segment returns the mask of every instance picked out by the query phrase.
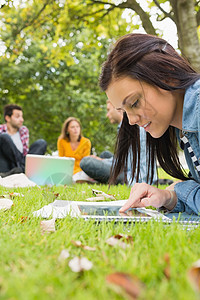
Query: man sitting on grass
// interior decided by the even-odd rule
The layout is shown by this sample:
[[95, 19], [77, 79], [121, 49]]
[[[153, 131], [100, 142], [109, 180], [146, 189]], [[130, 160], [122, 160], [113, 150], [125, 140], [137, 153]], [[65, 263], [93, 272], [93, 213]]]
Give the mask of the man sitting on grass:
[[21, 173], [25, 171], [25, 158], [28, 152], [30, 154], [34, 154], [43, 155], [46, 151], [47, 143], [42, 139], [35, 141], [28, 149], [29, 141], [29, 131], [27, 127], [23, 126], [23, 121], [24, 123], [22, 108], [15, 104], [9, 104], [4, 107], [4, 118], [6, 123], [1, 125], [0, 126], [0, 176], [5, 177], [12, 174], [16, 174]]

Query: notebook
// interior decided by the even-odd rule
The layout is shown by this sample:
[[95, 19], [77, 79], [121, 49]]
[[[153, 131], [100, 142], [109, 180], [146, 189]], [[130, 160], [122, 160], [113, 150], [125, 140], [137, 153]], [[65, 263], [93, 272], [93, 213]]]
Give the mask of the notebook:
[[39, 155], [27, 154], [25, 164], [25, 173], [28, 178], [32, 181], [39, 185], [68, 185], [72, 183], [72, 178], [74, 166], [75, 159], [70, 157], [59, 157]]

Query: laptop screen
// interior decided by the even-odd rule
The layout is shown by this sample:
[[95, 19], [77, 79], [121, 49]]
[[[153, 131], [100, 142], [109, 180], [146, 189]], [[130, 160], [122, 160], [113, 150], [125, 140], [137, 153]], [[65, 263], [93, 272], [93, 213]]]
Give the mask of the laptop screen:
[[27, 154], [26, 157], [25, 169], [25, 173], [28, 178], [34, 182], [39, 185], [68, 185], [72, 183], [72, 178], [75, 159], [70, 157], [58, 157], [41, 155], [37, 155]]

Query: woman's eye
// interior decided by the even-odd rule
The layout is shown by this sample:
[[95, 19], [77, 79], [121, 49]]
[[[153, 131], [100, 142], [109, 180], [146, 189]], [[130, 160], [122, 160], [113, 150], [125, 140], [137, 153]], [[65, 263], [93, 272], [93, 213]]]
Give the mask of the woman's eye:
[[131, 106], [131, 108], [136, 108], [139, 102], [139, 100], [136, 100]]

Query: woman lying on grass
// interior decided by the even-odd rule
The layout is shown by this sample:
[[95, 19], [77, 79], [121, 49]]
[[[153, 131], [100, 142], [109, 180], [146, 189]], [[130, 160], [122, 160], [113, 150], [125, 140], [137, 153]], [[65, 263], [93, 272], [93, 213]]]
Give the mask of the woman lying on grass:
[[[133, 157], [133, 172], [132, 177], [134, 178], [137, 169], [137, 177], [139, 173], [140, 159], [139, 126], [145, 129], [147, 136], [148, 168], [148, 176], [153, 179], [154, 163], [157, 158], [161, 167], [170, 175], [181, 180], [173, 186], [173, 190], [162, 190], [144, 183], [137, 183], [133, 186], [128, 202], [120, 209], [121, 213], [131, 207], [144, 207], [148, 206], [161, 207], [174, 212], [200, 213], [200, 207], [200, 84], [200, 75], [164, 40], [155, 36], [144, 34], [130, 34], [121, 38], [112, 50], [103, 66], [100, 78], [100, 86], [106, 93], [108, 98], [117, 109], [124, 112], [123, 121], [119, 133], [116, 145], [116, 158], [111, 180], [111, 184], [123, 169], [127, 169], [127, 160], [129, 148], [132, 147]], [[184, 171], [178, 158], [177, 139], [184, 151], [190, 172], [188, 176]]]

